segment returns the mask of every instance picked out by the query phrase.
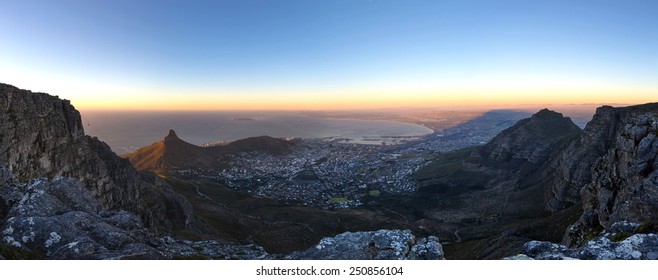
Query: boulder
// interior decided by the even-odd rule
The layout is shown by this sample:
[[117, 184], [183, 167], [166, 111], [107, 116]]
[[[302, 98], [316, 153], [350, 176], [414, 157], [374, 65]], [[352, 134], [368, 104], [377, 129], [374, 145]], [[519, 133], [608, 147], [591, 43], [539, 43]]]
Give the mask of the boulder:
[[379, 231], [361, 232], [347, 232], [331, 237], [324, 238], [316, 245], [304, 251], [299, 252], [295, 252], [287, 256], [286, 259], [338, 260], [394, 260], [417, 259], [443, 259], [443, 252], [442, 247], [437, 238], [433, 236], [425, 238], [418, 239], [408, 230], [377, 230]]

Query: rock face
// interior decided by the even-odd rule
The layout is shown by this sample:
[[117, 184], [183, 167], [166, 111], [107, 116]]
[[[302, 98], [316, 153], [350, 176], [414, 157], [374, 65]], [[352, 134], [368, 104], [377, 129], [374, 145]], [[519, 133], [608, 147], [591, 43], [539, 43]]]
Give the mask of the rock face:
[[637, 230], [640, 225], [624, 221], [615, 223], [612, 227], [610, 231], [604, 231], [600, 235], [577, 248], [570, 248], [566, 246], [549, 242], [531, 241], [523, 245], [522, 255], [509, 258], [510, 259], [528, 259], [551, 260], [574, 259], [603, 260], [654, 260], [658, 259], [658, 235], [652, 233], [648, 234], [640, 233], [630, 235], [628, 232], [632, 232]]
[[[609, 229], [614, 222], [625, 221], [639, 223], [652, 222], [658, 224], [658, 103], [620, 108], [605, 107], [599, 108], [592, 122], [588, 124], [580, 141], [572, 145], [564, 154], [570, 153], [576, 157], [568, 166], [573, 167], [566, 173], [574, 176], [563, 176], [572, 186], [555, 185], [558, 191], [562, 188], [576, 188], [581, 185], [582, 201], [584, 212], [579, 222], [570, 227], [565, 238], [565, 242], [572, 245], [584, 244], [588, 238], [602, 229]], [[581, 177], [588, 175], [592, 176], [587, 180]], [[586, 164], [592, 168], [586, 172]], [[591, 159], [596, 155], [600, 156], [596, 159]]]
[[56, 259], [99, 258], [110, 258], [128, 255], [148, 248], [142, 245], [149, 236], [149, 231], [143, 226], [138, 216], [122, 210], [114, 212], [106, 211], [77, 180], [60, 177], [53, 181], [41, 180], [35, 180], [29, 183], [9, 186], [9, 193], [19, 199], [9, 211], [7, 221], [3, 229], [3, 242], [19, 248], [27, 249], [44, 253], [46, 257]]
[[138, 214], [143, 223], [150, 228], [161, 230], [185, 226], [189, 219], [191, 208], [185, 199], [169, 190], [155, 174], [141, 173], [132, 167], [128, 160], [116, 156], [106, 144], [93, 137], [85, 136], [79, 112], [67, 101], [42, 93], [36, 93], [0, 83], [0, 162], [15, 175], [16, 180], [24, 182], [39, 178], [71, 177], [80, 181], [100, 204], [110, 210], [124, 210]]
[[658, 240], [654, 226], [658, 221], [658, 103], [647, 104], [620, 108], [605, 106], [598, 109], [593, 119], [585, 128], [581, 137], [564, 150], [556, 162], [558, 167], [555, 178], [552, 184], [549, 206], [559, 208], [566, 202], [570, 203], [580, 197], [583, 211], [578, 221], [568, 227], [562, 243], [568, 246], [547, 242], [533, 241], [524, 245], [524, 254], [531, 258], [540, 259], [561, 259], [566, 258], [589, 259], [658, 259]]
[[416, 239], [414, 235], [408, 230], [381, 230], [370, 232], [347, 232], [331, 237], [324, 238], [315, 246], [305, 251], [292, 253], [285, 258], [290, 259], [331, 260], [381, 260], [430, 259], [434, 260], [443, 259], [443, 252], [442, 247], [437, 238], [433, 236], [426, 238]]
[[587, 125], [579, 139], [570, 144], [568, 148], [561, 152], [559, 158], [554, 165], [557, 169], [555, 180], [550, 190], [552, 194], [548, 204], [552, 210], [556, 210], [561, 209], [580, 201], [580, 190], [586, 185], [592, 181], [592, 167], [600, 157], [604, 155], [611, 145], [617, 135], [617, 131], [621, 120], [616, 116], [615, 109], [609, 106], [599, 108], [591, 121]]

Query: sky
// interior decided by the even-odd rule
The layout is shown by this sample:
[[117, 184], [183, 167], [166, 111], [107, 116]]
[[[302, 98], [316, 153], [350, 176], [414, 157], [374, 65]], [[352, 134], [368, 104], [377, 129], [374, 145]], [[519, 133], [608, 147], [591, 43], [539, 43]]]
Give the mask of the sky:
[[68, 99], [79, 109], [200, 110], [374, 109], [378, 108], [476, 106], [509, 107], [532, 104], [636, 104], [658, 100], [658, 1], [606, 0], [494, 1], [337, 0], [135, 1], [64, 1], [0, 0], [0, 82], [35, 91], [42, 91]]

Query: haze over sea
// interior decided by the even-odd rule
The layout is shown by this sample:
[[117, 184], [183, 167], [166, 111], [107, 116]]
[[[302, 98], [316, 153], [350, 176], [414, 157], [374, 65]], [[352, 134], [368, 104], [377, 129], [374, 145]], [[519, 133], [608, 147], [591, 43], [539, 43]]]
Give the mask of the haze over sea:
[[138, 148], [146, 146], [163, 138], [167, 133], [169, 129], [174, 129], [180, 138], [193, 144], [199, 145], [219, 141], [232, 141], [257, 136], [312, 138], [336, 137], [357, 140], [367, 137], [390, 136], [417, 136], [432, 133], [431, 129], [418, 125], [391, 121], [330, 119], [312, 117], [293, 112], [251, 111], [81, 111], [86, 134], [97, 137], [108, 144], [114, 152], [120, 155], [128, 153]]

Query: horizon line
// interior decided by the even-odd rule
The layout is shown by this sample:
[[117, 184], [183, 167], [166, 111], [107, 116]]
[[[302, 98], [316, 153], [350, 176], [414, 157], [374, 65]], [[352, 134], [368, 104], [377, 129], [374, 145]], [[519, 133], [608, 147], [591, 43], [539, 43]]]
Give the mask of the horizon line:
[[115, 111], [138, 112], [215, 112], [219, 111], [232, 112], [262, 111], [273, 112], [298, 112], [345, 111], [385, 111], [408, 110], [444, 110], [448, 111], [453, 110], [465, 111], [470, 110], [495, 110], [518, 109], [530, 109], [554, 107], [569, 107], [576, 106], [597, 108], [602, 106], [623, 107], [645, 104], [655, 102], [637, 103], [621, 103], [613, 102], [591, 103], [545, 103], [523, 104], [503, 104], [481, 105], [449, 105], [427, 106], [379, 107], [381, 108], [369, 108], [365, 107], [361, 108], [238, 108], [215, 108], [217, 109], [205, 108], [196, 109], [188, 108], [113, 108], [101, 107], [97, 108], [83, 107], [77, 108], [73, 102], [70, 103], [79, 111]]

